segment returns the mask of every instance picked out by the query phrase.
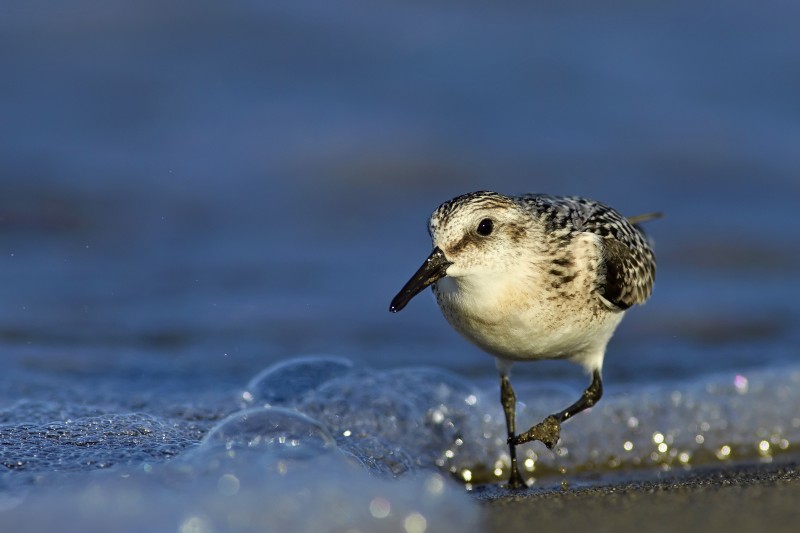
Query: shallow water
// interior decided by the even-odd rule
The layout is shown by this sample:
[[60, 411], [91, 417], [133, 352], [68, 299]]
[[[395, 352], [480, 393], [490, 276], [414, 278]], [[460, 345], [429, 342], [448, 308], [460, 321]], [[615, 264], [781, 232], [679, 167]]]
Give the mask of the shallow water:
[[[388, 302], [430, 251], [424, 220], [442, 200], [472, 189], [579, 194], [603, 200], [628, 214], [661, 210], [668, 216], [646, 226], [655, 243], [660, 268], [653, 301], [628, 313], [610, 346], [604, 369], [606, 395], [597, 407], [566, 425], [555, 453], [534, 444], [522, 448], [528, 476], [539, 486], [598, 475], [633, 475], [741, 460], [768, 461], [795, 453], [800, 432], [798, 381], [800, 237], [795, 219], [800, 195], [800, 130], [797, 7], [787, 2], [745, 3], [680, 2], [662, 6], [576, 4], [542, 7], [353, 2], [249, 3], [222, 8], [212, 3], [104, 2], [81, 0], [68, 9], [47, 0], [11, 5], [0, 18], [0, 343], [4, 369], [0, 384], [0, 525], [53, 527], [70, 511], [76, 530], [103, 530], [135, 516], [165, 530], [253, 529], [299, 523], [313, 529], [336, 512], [342, 529], [436, 530], [480, 520], [462, 485], [503, 478], [502, 420], [493, 361], [454, 334], [424, 294], [398, 315], [388, 313]], [[523, 426], [574, 400], [588, 381], [579, 369], [559, 362], [515, 366], [514, 377]], [[224, 420], [271, 405], [248, 425]], [[307, 417], [295, 419], [268, 409], [290, 409]]]

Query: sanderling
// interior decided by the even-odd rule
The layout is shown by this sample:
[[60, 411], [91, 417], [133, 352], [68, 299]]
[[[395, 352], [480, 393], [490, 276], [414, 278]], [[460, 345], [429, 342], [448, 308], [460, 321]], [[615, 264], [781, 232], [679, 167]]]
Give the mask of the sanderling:
[[[661, 216], [657, 213], [626, 218], [610, 207], [590, 199], [535, 194], [511, 197], [492, 192], [480, 191], [455, 197], [439, 206], [431, 216], [428, 227], [433, 246], [432, 253], [391, 302], [390, 311], [399, 312], [417, 294], [430, 285], [445, 318], [464, 337], [495, 357], [501, 384], [501, 400], [507, 424], [510, 459], [509, 487], [518, 488], [525, 485], [517, 466], [515, 446], [538, 439], [552, 450], [560, 438], [560, 424], [595, 404], [602, 395], [601, 369], [607, 344], [628, 307], [644, 303], [651, 293], [655, 276], [655, 257], [638, 223]], [[512, 362], [560, 358], [582, 365], [591, 376], [591, 382], [578, 401], [517, 436], [515, 432], [515, 395], [508, 377]]]

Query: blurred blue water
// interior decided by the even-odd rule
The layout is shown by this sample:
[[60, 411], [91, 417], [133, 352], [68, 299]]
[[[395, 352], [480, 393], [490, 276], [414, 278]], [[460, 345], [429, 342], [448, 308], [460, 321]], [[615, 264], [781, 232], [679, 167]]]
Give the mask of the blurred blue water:
[[[800, 236], [795, 219], [800, 195], [800, 40], [795, 29], [800, 9], [794, 2], [674, 2], [664, 5], [576, 2], [549, 5], [362, 2], [156, 2], [11, 0], [0, 7], [0, 346], [5, 368], [0, 387], [0, 407], [22, 400], [58, 402], [68, 410], [83, 401], [117, 413], [161, 400], [165, 412], [193, 408], [212, 421], [235, 409], [234, 396], [259, 370], [277, 361], [308, 353], [332, 353], [380, 370], [431, 363], [488, 389], [495, 381], [492, 361], [451, 332], [430, 298], [422, 298], [397, 317], [386, 312], [389, 300], [429, 252], [425, 218], [442, 200], [472, 189], [579, 194], [603, 200], [628, 214], [662, 210], [668, 217], [648, 224], [660, 265], [653, 301], [628, 314], [609, 349], [605, 370], [610, 395], [641, 386], [664, 386], [714, 374], [789, 367], [798, 361]], [[517, 379], [583, 385], [578, 369], [554, 363], [519, 367]]]

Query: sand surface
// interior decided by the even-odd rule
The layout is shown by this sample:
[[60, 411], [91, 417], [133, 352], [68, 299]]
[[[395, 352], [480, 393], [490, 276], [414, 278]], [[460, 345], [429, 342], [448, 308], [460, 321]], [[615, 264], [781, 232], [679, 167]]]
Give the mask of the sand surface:
[[594, 487], [533, 489], [512, 493], [497, 487], [479, 488], [474, 495], [485, 505], [486, 531], [546, 531], [550, 532], [627, 531], [733, 531], [800, 532], [800, 466], [796, 463], [777, 465], [748, 465], [683, 474], [665, 475], [660, 480], [614, 483]]

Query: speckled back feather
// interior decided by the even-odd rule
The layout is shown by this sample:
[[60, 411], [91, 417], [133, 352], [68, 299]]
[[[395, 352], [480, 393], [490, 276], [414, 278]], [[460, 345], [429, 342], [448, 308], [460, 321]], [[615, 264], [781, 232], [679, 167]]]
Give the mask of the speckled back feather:
[[620, 309], [626, 309], [635, 304], [643, 304], [652, 292], [656, 268], [654, 254], [642, 229], [637, 225], [632, 224], [615, 209], [596, 201], [574, 196], [565, 197], [540, 194], [528, 194], [512, 198], [522, 207], [542, 219], [557, 238], [569, 239], [576, 233], [585, 231], [602, 237], [605, 272], [598, 272], [600, 294], [609, 302]]

